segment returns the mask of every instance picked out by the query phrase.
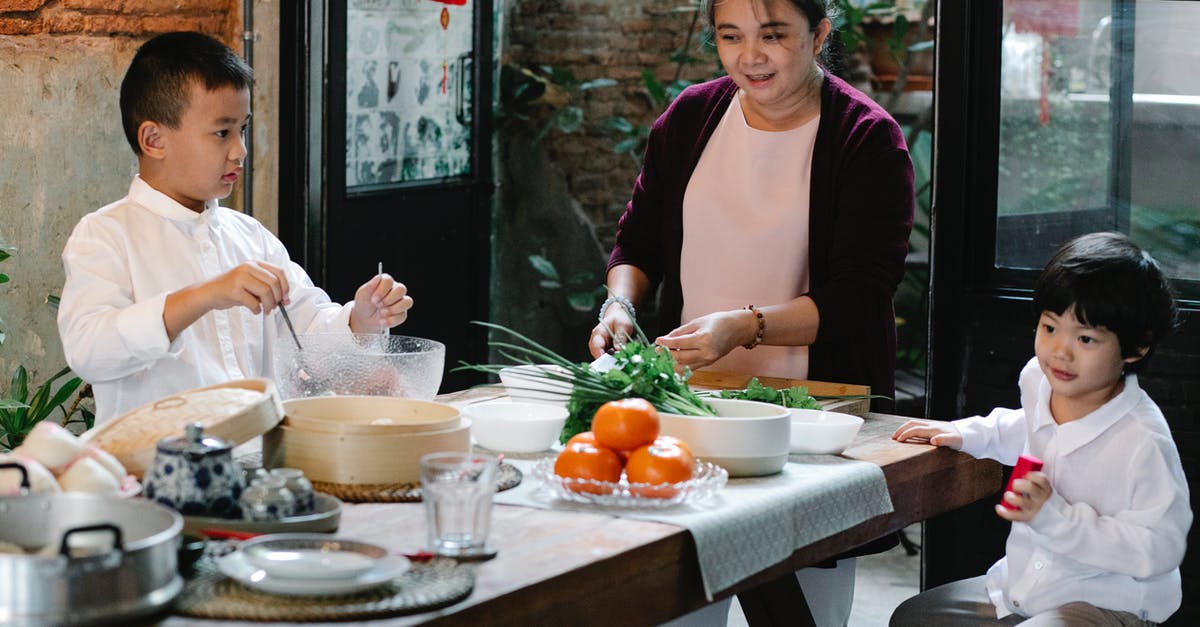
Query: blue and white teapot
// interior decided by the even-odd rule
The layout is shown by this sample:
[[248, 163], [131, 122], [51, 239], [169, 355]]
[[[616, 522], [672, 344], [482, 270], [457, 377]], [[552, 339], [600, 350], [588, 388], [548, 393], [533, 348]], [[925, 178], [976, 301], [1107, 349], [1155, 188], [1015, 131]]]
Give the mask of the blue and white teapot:
[[174, 509], [185, 515], [227, 518], [242, 518], [242, 512], [239, 501], [245, 486], [243, 473], [232, 457], [232, 444], [219, 438], [204, 435], [202, 424], [194, 423], [186, 426], [185, 435], [160, 440], [152, 466], [145, 475], [144, 497]]

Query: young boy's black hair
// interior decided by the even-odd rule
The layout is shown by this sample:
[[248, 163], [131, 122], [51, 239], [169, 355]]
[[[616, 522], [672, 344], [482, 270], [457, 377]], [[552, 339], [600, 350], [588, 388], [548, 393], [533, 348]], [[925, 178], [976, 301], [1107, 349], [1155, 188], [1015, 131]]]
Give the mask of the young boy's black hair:
[[224, 87], [237, 89], [250, 88], [253, 80], [252, 70], [245, 61], [220, 41], [201, 33], [189, 32], [174, 32], [157, 36], [141, 46], [133, 58], [121, 85], [120, 106], [124, 130], [127, 140], [136, 154], [142, 154], [137, 135], [140, 125], [147, 120], [177, 128], [186, 105], [190, 81], [196, 81], [209, 91]]
[[1169, 282], [1154, 259], [1122, 233], [1103, 232], [1080, 236], [1064, 245], [1052, 258], [1035, 284], [1033, 306], [1036, 317], [1046, 310], [1060, 315], [1073, 305], [1076, 319], [1087, 325], [1106, 328], [1118, 336], [1123, 358], [1135, 356], [1143, 349], [1147, 350], [1145, 358], [1125, 365], [1128, 372], [1142, 371], [1156, 345], [1174, 326], [1176, 314], [1175, 296]]

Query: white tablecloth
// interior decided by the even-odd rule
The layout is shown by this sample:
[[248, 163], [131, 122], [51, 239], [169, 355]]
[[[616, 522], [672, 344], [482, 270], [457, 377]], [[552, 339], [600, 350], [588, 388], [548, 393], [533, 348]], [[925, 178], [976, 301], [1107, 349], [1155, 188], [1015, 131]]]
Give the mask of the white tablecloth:
[[506, 459], [526, 475], [520, 486], [496, 494], [494, 503], [542, 508], [610, 513], [614, 516], [663, 522], [687, 528], [695, 540], [705, 592], [709, 598], [751, 575], [788, 557], [795, 550], [893, 510], [882, 470], [875, 464], [824, 455], [793, 455], [781, 473], [766, 477], [730, 479], [726, 487], [711, 498], [699, 503], [685, 504], [663, 509], [617, 509], [570, 502], [558, 499], [532, 476], [533, 461], [516, 459]]

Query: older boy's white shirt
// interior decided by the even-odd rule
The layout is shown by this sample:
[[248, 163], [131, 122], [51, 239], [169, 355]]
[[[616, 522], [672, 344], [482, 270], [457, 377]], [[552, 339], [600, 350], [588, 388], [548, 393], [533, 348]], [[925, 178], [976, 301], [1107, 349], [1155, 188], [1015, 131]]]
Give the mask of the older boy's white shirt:
[[291, 289], [288, 310], [298, 332], [348, 332], [351, 304], [334, 304], [289, 257], [281, 242], [254, 218], [209, 202], [202, 214], [189, 210], [135, 176], [127, 197], [85, 216], [75, 228], [62, 254], [66, 277], [57, 322], [69, 366], [95, 389], [97, 425], [123, 412], [183, 390], [248, 377], [273, 376], [272, 350], [285, 328], [277, 310], [265, 317], [241, 307], [208, 312], [169, 343], [162, 316], [167, 294], [217, 276], [247, 261], [264, 261], [284, 268]]
[[953, 422], [963, 437], [963, 452], [1013, 465], [1020, 454], [1028, 452], [1042, 459], [1055, 492], [1030, 523], [1013, 523], [1006, 547], [1006, 555], [988, 570], [987, 589], [1000, 618], [1012, 613], [1030, 616], [1072, 601], [1084, 601], [1103, 608], [1130, 612], [1146, 620], [1162, 622], [1181, 605], [1180, 569], [1192, 516], [1186, 480], [1168, 426], [1157, 405], [1139, 388], [1136, 375], [1127, 375], [1122, 393], [1082, 419], [1057, 426], [1049, 410], [1050, 386], [1034, 357], [1025, 367], [1019, 377], [1023, 410], [997, 409], [988, 415]]

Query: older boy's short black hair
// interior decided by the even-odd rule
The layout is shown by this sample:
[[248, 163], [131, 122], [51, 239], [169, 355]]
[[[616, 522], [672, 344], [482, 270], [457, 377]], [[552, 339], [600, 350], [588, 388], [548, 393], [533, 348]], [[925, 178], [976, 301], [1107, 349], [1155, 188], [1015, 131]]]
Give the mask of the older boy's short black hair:
[[240, 90], [251, 86], [253, 79], [252, 71], [248, 64], [228, 47], [212, 37], [197, 32], [173, 32], [157, 36], [143, 44], [134, 56], [122, 82], [120, 93], [120, 106], [124, 131], [127, 139], [136, 154], [141, 154], [137, 136], [138, 129], [143, 122], [151, 120], [177, 129], [186, 105], [190, 81], [197, 81], [209, 90], [230, 87]]
[[1173, 289], [1155, 260], [1122, 233], [1103, 232], [1081, 236], [1067, 243], [1052, 258], [1035, 284], [1033, 303], [1035, 315], [1050, 311], [1060, 315], [1073, 305], [1076, 318], [1084, 324], [1106, 328], [1118, 336], [1123, 358], [1137, 356], [1142, 348], [1147, 349], [1146, 357], [1125, 366], [1128, 371], [1142, 371], [1154, 347], [1175, 325], [1176, 305]]

